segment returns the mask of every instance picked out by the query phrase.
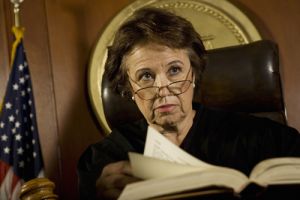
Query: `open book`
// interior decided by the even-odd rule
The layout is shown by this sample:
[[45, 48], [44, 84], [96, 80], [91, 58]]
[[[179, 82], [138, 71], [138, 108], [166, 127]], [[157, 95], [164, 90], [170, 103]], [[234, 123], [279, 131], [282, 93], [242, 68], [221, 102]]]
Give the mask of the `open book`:
[[127, 185], [121, 194], [119, 200], [161, 199], [173, 199], [185, 197], [189, 195], [206, 195], [211, 193], [215, 193], [228, 191], [239, 196], [248, 186], [265, 188], [269, 185], [300, 184], [300, 158], [290, 157], [280, 158], [276, 158], [265, 160], [257, 164], [253, 169], [249, 177], [237, 170], [225, 167], [215, 166], [204, 162], [194, 157], [175, 145], [151, 127], [149, 127], [145, 146], [144, 155], [129, 152], [130, 161], [134, 175], [145, 180]]

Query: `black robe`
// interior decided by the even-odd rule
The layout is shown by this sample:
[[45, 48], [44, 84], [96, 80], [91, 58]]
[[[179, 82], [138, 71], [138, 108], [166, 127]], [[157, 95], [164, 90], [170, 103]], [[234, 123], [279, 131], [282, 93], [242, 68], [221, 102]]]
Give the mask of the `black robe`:
[[[300, 134], [293, 128], [280, 124], [268, 119], [250, 116], [245, 114], [226, 112], [207, 108], [198, 104], [195, 108], [196, 112], [192, 126], [180, 147], [189, 153], [207, 163], [234, 168], [243, 172], [248, 175], [253, 167], [259, 162], [265, 159], [275, 157], [293, 156], [300, 157]], [[97, 179], [101, 173], [104, 166], [112, 162], [123, 160], [128, 160], [128, 151], [143, 153], [148, 123], [143, 119], [130, 124], [121, 125], [117, 128], [113, 130], [111, 134], [100, 142], [90, 145], [81, 156], [77, 168], [79, 180], [79, 190], [81, 199], [95, 199], [96, 190], [95, 185]]]

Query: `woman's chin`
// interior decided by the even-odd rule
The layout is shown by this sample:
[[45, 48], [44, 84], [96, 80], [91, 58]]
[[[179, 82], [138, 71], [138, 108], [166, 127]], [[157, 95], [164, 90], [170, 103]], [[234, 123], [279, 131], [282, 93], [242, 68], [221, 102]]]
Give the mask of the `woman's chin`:
[[178, 115], [174, 114], [164, 114], [166, 115], [162, 115], [156, 118], [155, 122], [157, 123], [155, 124], [162, 125], [167, 124], [171, 125], [169, 124], [174, 124], [174, 125], [178, 123], [182, 118], [177, 114]]
[[167, 124], [168, 125], [177, 126], [177, 124], [181, 122], [185, 117], [185, 114], [179, 109], [175, 109], [171, 111], [173, 112], [158, 112], [157, 110], [153, 113], [151, 123], [162, 127], [163, 126]]

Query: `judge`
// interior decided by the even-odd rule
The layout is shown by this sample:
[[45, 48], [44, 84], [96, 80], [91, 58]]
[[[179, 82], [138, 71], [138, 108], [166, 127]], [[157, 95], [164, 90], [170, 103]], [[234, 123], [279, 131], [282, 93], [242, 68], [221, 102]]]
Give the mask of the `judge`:
[[289, 156], [300, 156], [300, 135], [295, 129], [275, 122], [265, 118], [259, 118], [242, 114], [221, 111], [193, 103], [194, 92], [199, 88], [202, 73], [205, 67], [205, 49], [199, 35], [195, 30], [190, 22], [183, 18], [161, 9], [151, 8], [145, 8], [138, 11], [126, 22], [120, 27], [115, 36], [112, 46], [108, 47], [108, 56], [105, 67], [106, 72], [115, 89], [123, 96], [128, 96], [134, 101], [143, 115], [144, 119], [115, 127], [109, 136], [97, 143], [90, 145], [82, 155], [78, 163], [79, 186], [81, 199], [116, 199], [126, 184], [140, 180], [132, 175], [127, 153], [131, 151], [142, 153], [144, 148], [147, 126], [152, 126], [172, 142], [199, 159], [212, 164], [234, 168], [248, 174], [255, 164], [267, 158]]

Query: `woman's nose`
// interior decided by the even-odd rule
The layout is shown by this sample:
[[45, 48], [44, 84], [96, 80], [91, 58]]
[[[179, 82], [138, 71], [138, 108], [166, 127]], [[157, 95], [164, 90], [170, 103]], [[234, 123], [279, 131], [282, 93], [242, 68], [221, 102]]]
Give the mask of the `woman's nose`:
[[169, 84], [169, 80], [166, 74], [164, 73], [160, 73], [156, 75], [155, 83], [154, 84], [159, 87], [163, 87]]
[[159, 87], [158, 95], [161, 97], [167, 96], [170, 95], [170, 92], [167, 86], [168, 86], [169, 82], [169, 81], [166, 76], [162, 75], [158, 77], [157, 76], [156, 85], [157, 86]]
[[160, 87], [158, 93], [159, 97], [163, 97], [170, 96], [171, 95], [171, 91], [169, 90], [167, 86], [169, 85], [165, 85], [165, 86]]

